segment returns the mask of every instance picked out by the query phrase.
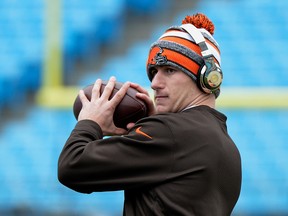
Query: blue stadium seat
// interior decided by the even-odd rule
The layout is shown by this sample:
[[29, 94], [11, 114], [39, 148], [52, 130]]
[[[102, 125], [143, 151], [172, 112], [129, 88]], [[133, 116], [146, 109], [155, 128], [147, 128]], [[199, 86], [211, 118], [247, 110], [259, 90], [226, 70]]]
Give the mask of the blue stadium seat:
[[[27, 115], [24, 119], [9, 122], [3, 131], [1, 131], [0, 142], [0, 151], [1, 161], [5, 161], [6, 166], [0, 166], [0, 187], [1, 191], [0, 198], [0, 207], [1, 209], [25, 206], [31, 207], [32, 202], [35, 209], [50, 211], [52, 205], [55, 211], [70, 211], [73, 205], [73, 212], [81, 212], [91, 209], [99, 211], [107, 211], [114, 214], [121, 211], [122, 208], [123, 196], [122, 192], [114, 193], [105, 193], [94, 195], [84, 195], [78, 194], [61, 185], [57, 179], [57, 159], [68, 135], [76, 122], [71, 111], [51, 110], [34, 107]], [[10, 135], [17, 131], [17, 136]], [[110, 201], [113, 196], [114, 200]]]
[[170, 9], [171, 3], [171, 1], [169, 0], [161, 1], [163, 0], [155, 0], [152, 2], [148, 0], [135, 1], [133, 0], [126, 0], [126, 4], [127, 8], [131, 10], [132, 12], [140, 14], [148, 14], [157, 13], [157, 10], [158, 12], [160, 7], [163, 11]]
[[[17, 78], [7, 82], [13, 83], [17, 80], [21, 80], [18, 87], [21, 89], [21, 94], [25, 95], [29, 92], [38, 90], [41, 83], [41, 77], [42, 65], [44, 60], [45, 20], [45, 1], [29, 0], [20, 2], [13, 0], [3, 0], [0, 4], [0, 9], [1, 13], [0, 22], [2, 29], [0, 33], [0, 60], [4, 65], [0, 71], [0, 79], [3, 78], [0, 82], [6, 82], [12, 75], [3, 75], [3, 73], [8, 73], [7, 68], [11, 62], [15, 62], [13, 75], [17, 72]], [[70, 67], [74, 65], [74, 62], [77, 57], [93, 53], [94, 57], [99, 52], [98, 48], [101, 43], [113, 42], [115, 37], [121, 36], [121, 32], [123, 21], [124, 8], [125, 4], [124, 0], [93, 1], [89, 0], [73, 0], [71, 1], [63, 1], [63, 34], [65, 67], [65, 71], [71, 72]], [[2, 100], [1, 104], [5, 104], [6, 100]], [[7, 58], [12, 59], [6, 63]], [[117, 19], [117, 25], [114, 24]], [[2, 96], [3, 89], [0, 93]], [[1, 45], [5, 44], [5, 48]]]
[[283, 192], [283, 188], [287, 187], [288, 173], [286, 172], [284, 167], [288, 160], [287, 157], [288, 149], [285, 140], [287, 140], [288, 132], [288, 125], [282, 121], [288, 117], [288, 112], [284, 110], [282, 111], [263, 111], [257, 110], [253, 111], [249, 110], [245, 111], [234, 111], [224, 110], [228, 117], [228, 126], [230, 129], [230, 133], [239, 148], [242, 158], [243, 178], [243, 182], [241, 195], [235, 211], [243, 212], [244, 211], [261, 214], [275, 211], [284, 212], [288, 212], [287, 201], [288, 196], [287, 193]]

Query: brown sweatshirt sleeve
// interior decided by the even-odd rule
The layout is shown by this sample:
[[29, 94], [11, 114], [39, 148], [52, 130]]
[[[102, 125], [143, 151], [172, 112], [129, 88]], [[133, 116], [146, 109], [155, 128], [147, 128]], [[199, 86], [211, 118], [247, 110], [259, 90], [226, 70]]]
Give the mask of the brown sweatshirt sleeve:
[[157, 183], [166, 179], [171, 167], [169, 164], [173, 162], [172, 157], [172, 150], [173, 142], [172, 133], [167, 133], [168, 128], [160, 120], [143, 121], [136, 125], [131, 130], [128, 135], [122, 136], [103, 137], [101, 129], [97, 123], [87, 120], [79, 121], [76, 125], [70, 136], [67, 140], [59, 158], [58, 165], [58, 178], [61, 183], [70, 188], [76, 191], [84, 193], [89, 193], [97, 191], [107, 191], [131, 189]]

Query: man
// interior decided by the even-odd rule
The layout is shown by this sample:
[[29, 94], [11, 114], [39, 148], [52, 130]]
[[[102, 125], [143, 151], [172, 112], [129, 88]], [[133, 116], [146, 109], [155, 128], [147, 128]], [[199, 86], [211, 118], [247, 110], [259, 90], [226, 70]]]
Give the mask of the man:
[[[154, 94], [155, 107], [146, 90], [137, 84], [127, 82], [113, 98], [108, 100], [115, 83], [115, 78], [111, 77], [102, 95], [99, 94], [101, 82], [99, 78], [95, 83], [90, 102], [80, 90], [80, 96], [83, 106], [78, 118], [78, 122], [67, 141], [60, 156], [58, 174], [60, 182], [78, 192], [87, 193], [103, 191], [125, 190], [125, 199], [123, 215], [132, 216], [175, 215], [220, 216], [230, 215], [238, 199], [241, 186], [241, 164], [240, 155], [234, 143], [227, 133], [226, 116], [215, 109], [215, 99], [219, 96], [222, 79], [222, 73], [220, 65], [220, 54], [218, 46], [212, 35], [214, 30], [214, 24], [203, 14], [197, 14], [185, 18], [180, 27], [173, 27], [167, 30], [151, 47], [147, 62], [147, 71]], [[138, 90], [137, 96], [149, 106], [150, 116], [135, 123], [127, 124], [128, 131], [115, 126], [112, 118], [115, 108], [123, 97], [129, 85]], [[104, 135], [115, 135], [108, 138], [102, 139]]]

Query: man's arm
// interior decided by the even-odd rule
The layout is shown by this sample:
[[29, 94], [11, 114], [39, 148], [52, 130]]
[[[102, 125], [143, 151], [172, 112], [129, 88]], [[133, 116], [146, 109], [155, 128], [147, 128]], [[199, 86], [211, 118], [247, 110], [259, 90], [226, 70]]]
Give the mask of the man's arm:
[[123, 190], [142, 187], [161, 182], [167, 179], [168, 174], [171, 170], [171, 165], [173, 162], [173, 148], [174, 146], [172, 134], [167, 132], [167, 127], [160, 121], [150, 120], [148, 121], [142, 120], [133, 127], [127, 135], [121, 136], [114, 136], [102, 139], [102, 134], [101, 129], [98, 124], [92, 121], [88, 120], [78, 122], [67, 141], [60, 155], [58, 165], [58, 177], [60, 182], [66, 186], [78, 192], [89, 193], [97, 191], [102, 191]]

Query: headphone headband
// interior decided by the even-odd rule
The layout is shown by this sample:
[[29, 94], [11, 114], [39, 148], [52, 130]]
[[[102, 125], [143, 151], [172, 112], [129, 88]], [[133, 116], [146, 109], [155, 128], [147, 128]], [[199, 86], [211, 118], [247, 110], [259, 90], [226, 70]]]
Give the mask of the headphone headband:
[[201, 90], [207, 93], [215, 93], [216, 97], [218, 96], [219, 92], [219, 88], [222, 82], [223, 76], [222, 71], [219, 65], [215, 62], [213, 58], [214, 56], [206, 43], [206, 41], [204, 37], [198, 28], [191, 24], [184, 24], [180, 26], [180, 27], [186, 31], [200, 48], [205, 63], [202, 67], [198, 72], [198, 78], [197, 83]]
[[204, 37], [200, 31], [194, 25], [190, 24], [182, 24], [180, 27], [182, 28], [193, 38], [197, 45], [199, 45], [200, 49], [201, 49], [201, 53], [204, 58], [212, 56], [212, 54], [208, 47], [206, 43], [206, 41]]

